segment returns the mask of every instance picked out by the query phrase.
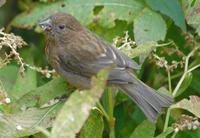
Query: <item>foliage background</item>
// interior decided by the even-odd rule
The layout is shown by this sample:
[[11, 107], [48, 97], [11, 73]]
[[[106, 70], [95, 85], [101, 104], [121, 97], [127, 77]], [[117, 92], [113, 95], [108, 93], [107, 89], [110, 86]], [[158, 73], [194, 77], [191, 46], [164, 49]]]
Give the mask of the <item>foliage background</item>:
[[[0, 31], [0, 137], [4, 138], [11, 137], [32, 137], [36, 138], [51, 137], [82, 137], [93, 138], [108, 137], [125, 138], [130, 137], [139, 138], [150, 138], [154, 137], [161, 138], [167, 137], [188, 138], [196, 138], [200, 137], [200, 125], [199, 121], [200, 115], [200, 72], [199, 68], [200, 64], [199, 50], [200, 46], [199, 40], [200, 36], [200, 2], [197, 0], [17, 0], [0, 0], [0, 28], [6, 28]], [[72, 14], [85, 26], [112, 44], [116, 46], [136, 61], [142, 65], [142, 69], [136, 72], [136, 76], [147, 84], [160, 92], [171, 95], [175, 98], [175, 104], [168, 110], [160, 116], [156, 124], [149, 123], [143, 114], [137, 106], [123, 93], [109, 88], [103, 93], [104, 85], [104, 81], [107, 75], [107, 71], [102, 71], [94, 80], [94, 85], [92, 89], [88, 91], [76, 91], [72, 88], [61, 78], [51, 70], [46, 59], [44, 51], [45, 44], [45, 40], [40, 28], [36, 25], [41, 20], [58, 11]], [[12, 35], [11, 33], [22, 37], [23, 40]], [[23, 39], [28, 45], [21, 47], [21, 43], [24, 44]], [[22, 63], [18, 62], [22, 59]], [[18, 52], [13, 54], [14, 51]]]

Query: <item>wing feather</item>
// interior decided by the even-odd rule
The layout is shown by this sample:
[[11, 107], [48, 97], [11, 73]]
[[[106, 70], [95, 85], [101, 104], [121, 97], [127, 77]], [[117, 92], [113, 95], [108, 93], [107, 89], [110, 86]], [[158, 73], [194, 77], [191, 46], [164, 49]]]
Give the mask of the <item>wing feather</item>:
[[[90, 32], [87, 31], [88, 34], [84, 34], [80, 39], [84, 36], [88, 38], [86, 39], [90, 39], [93, 41], [81, 41], [82, 43], [81, 49], [77, 49], [80, 51], [74, 52], [59, 52], [64, 54], [59, 56], [61, 64], [61, 65], [66, 71], [75, 73], [81, 75], [81, 76], [90, 78], [91, 76], [96, 75], [97, 72], [102, 69], [109, 66], [114, 66], [114, 67], [109, 76], [108, 80], [111, 82], [125, 83], [132, 82], [132, 77], [128, 77], [130, 76], [128, 69], [128, 68], [137, 69], [140, 67], [135, 63], [128, 57], [116, 48], [110, 45], [94, 34]], [[94, 57], [92, 56], [95, 54], [90, 52], [95, 51], [98, 49], [103, 49], [103, 51]], [[74, 57], [78, 55], [73, 55], [74, 53], [78, 53], [79, 58], [74, 58]], [[76, 47], [75, 42], [71, 43], [75, 46], [70, 46], [72, 47]], [[87, 55], [88, 56], [83, 56], [83, 55]], [[89, 38], [87, 37], [91, 37], [93, 38]], [[65, 50], [67, 49], [63, 49], [61, 50]]]

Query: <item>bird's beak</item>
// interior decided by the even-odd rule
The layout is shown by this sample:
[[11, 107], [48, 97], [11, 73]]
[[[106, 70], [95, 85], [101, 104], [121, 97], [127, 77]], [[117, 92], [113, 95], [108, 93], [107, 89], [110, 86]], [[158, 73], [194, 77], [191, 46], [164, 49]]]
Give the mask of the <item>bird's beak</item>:
[[38, 24], [43, 30], [47, 31], [50, 31], [52, 28], [52, 23], [51, 19], [47, 18], [49, 19], [44, 20], [38, 23], [40, 24]]

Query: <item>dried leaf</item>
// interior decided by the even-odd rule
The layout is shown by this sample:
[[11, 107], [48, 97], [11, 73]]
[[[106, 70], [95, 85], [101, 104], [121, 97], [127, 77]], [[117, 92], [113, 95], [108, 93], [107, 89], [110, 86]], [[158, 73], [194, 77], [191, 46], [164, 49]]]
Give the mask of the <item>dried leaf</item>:
[[190, 96], [190, 97], [189, 101], [188, 99], [184, 99], [172, 106], [171, 108], [179, 108], [184, 109], [192, 113], [199, 118], [200, 118], [200, 97], [198, 96]]

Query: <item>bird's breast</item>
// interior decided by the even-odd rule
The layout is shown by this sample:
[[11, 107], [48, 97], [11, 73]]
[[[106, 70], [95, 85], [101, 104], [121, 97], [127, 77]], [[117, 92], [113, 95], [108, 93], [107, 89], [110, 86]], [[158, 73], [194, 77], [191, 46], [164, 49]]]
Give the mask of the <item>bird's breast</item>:
[[55, 48], [56, 47], [50, 44], [47, 44], [45, 50], [46, 56], [48, 61], [53, 68], [57, 70], [59, 67], [59, 59], [58, 54], [59, 54], [57, 49]]

